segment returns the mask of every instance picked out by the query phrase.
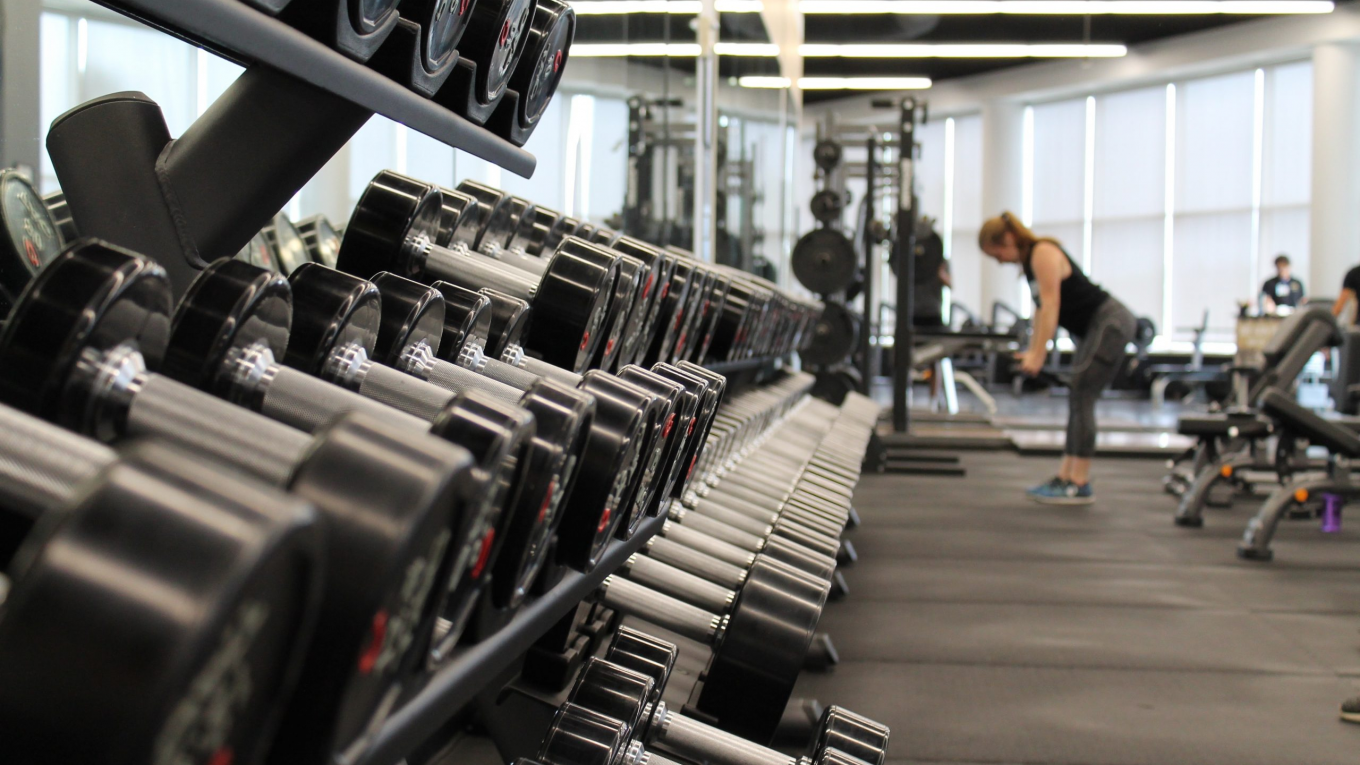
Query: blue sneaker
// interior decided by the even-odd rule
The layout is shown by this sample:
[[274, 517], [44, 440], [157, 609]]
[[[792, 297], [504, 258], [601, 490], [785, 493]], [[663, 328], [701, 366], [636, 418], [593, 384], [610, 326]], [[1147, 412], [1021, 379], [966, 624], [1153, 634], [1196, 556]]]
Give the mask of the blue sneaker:
[[1085, 505], [1094, 503], [1094, 494], [1090, 483], [1079, 487], [1075, 484], [1055, 477], [1046, 483], [1027, 490], [1026, 494], [1034, 501], [1042, 504], [1063, 505]]

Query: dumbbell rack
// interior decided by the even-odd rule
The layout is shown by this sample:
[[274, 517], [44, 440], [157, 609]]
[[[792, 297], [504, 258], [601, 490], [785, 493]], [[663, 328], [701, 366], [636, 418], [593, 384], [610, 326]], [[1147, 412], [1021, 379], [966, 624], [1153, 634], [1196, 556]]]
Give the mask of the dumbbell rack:
[[498, 674], [529, 649], [532, 644], [569, 611], [576, 606], [661, 530], [667, 518], [663, 516], [647, 520], [631, 540], [611, 542], [595, 569], [589, 575], [569, 571], [556, 586], [519, 610], [511, 622], [495, 634], [494, 638], [464, 648], [433, 676], [421, 691], [398, 709], [384, 724], [367, 752], [356, 761], [356, 765], [394, 765], [437, 731], [455, 712], [474, 699]]
[[281, 22], [237, 0], [95, 0], [102, 5], [244, 65], [263, 64], [296, 77], [443, 142], [526, 177], [532, 175], [537, 161], [531, 154], [377, 72], [354, 61]]

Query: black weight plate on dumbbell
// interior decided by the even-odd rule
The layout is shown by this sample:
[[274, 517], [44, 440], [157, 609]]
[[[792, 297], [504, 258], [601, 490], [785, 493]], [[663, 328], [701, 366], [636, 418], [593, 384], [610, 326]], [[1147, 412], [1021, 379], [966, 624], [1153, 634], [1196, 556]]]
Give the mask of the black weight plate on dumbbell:
[[811, 343], [799, 354], [805, 363], [816, 366], [831, 366], [846, 360], [858, 347], [859, 335], [862, 324], [861, 318], [839, 303], [828, 302], [813, 329]]
[[6, 721], [4, 746], [18, 762], [77, 763], [215, 762], [225, 756], [258, 762], [282, 701], [291, 694], [313, 625], [321, 575], [321, 530], [306, 504], [240, 481], [158, 444], [136, 447], [81, 488], [74, 506], [44, 515], [17, 550], [6, 550], [6, 573], [12, 582], [0, 614], [0, 717]]
[[651, 338], [654, 332], [662, 301], [661, 295], [663, 291], [668, 292], [676, 260], [664, 251], [631, 237], [621, 236], [611, 246], [615, 251], [641, 261], [649, 267], [648, 274], [643, 283], [638, 306], [629, 322], [636, 323], [636, 335], [632, 332], [626, 333], [619, 354], [619, 364], [637, 363], [650, 348]]
[[455, 188], [456, 192], [472, 197], [479, 206], [476, 222], [477, 230], [471, 245], [478, 249], [489, 242], [503, 248], [525, 218], [532, 215], [534, 207], [532, 203], [481, 183], [465, 180]]
[[262, 233], [257, 233], [235, 257], [240, 260], [260, 268], [276, 273], [281, 273], [273, 248]]
[[813, 155], [815, 164], [824, 171], [830, 171], [840, 164], [843, 154], [843, 149], [839, 143], [829, 139], [821, 139], [816, 142], [813, 149]]
[[334, 268], [338, 261], [338, 256], [341, 244], [341, 237], [326, 216], [318, 214], [297, 222], [296, 227], [303, 240], [312, 261]]
[[522, 344], [525, 334], [532, 323], [533, 315], [527, 302], [492, 289], [484, 288], [477, 292], [490, 301], [490, 318], [486, 346], [486, 354], [498, 359], [509, 347]]
[[576, 22], [574, 9], [560, 0], [539, 0], [527, 37], [526, 49], [508, 85], [519, 93], [519, 121], [522, 127], [532, 129], [536, 125], [558, 89], [568, 58], [575, 31]]
[[402, 0], [400, 11], [402, 17], [418, 23], [421, 28], [421, 49], [422, 65], [428, 72], [437, 72], [457, 56], [457, 49], [470, 19], [469, 12], [475, 0]]
[[476, 458], [482, 482], [481, 499], [486, 509], [484, 525], [469, 536], [469, 548], [462, 554], [441, 615], [430, 656], [431, 666], [442, 664], [451, 654], [488, 582], [488, 576], [505, 541], [505, 531], [511, 520], [511, 508], [517, 507], [535, 432], [533, 416], [524, 409], [512, 406], [475, 390], [459, 395], [455, 402], [446, 408], [431, 428], [431, 432], [468, 448]]
[[337, 262], [337, 269], [365, 279], [380, 271], [391, 271], [407, 278], [417, 278], [423, 266], [423, 258], [414, 257], [411, 245], [424, 238], [433, 243], [438, 235], [441, 219], [444, 214], [442, 195], [437, 188], [389, 171], [382, 171], [370, 183], [358, 202], [346, 228]]
[[72, 215], [67, 199], [61, 190], [57, 190], [42, 197], [43, 202], [57, 228], [59, 236], [63, 243], [72, 242], [80, 236]]
[[749, 285], [742, 281], [732, 278], [729, 273], [729, 282], [724, 303], [721, 310], [716, 318], [709, 350], [714, 361], [732, 361], [742, 332], [748, 322], [752, 299], [754, 292]]
[[532, 250], [530, 254], [541, 255], [554, 251], [566, 237], [575, 235], [582, 225], [579, 219], [563, 215], [559, 216], [545, 233], [544, 239]]
[[585, 660], [568, 695], [568, 702], [621, 722], [630, 738], [640, 738], [644, 735], [650, 703], [655, 691], [653, 678], [607, 659], [592, 657]]
[[606, 250], [577, 238], [568, 237], [551, 257], [534, 296], [534, 311], [551, 319], [532, 324], [526, 333], [525, 346], [539, 354], [548, 362], [578, 373], [585, 371], [598, 345], [604, 338], [603, 329], [612, 288], [618, 276], [617, 259]]
[[531, 214], [521, 221], [519, 228], [513, 233], [507, 244], [508, 249], [518, 249], [523, 251], [527, 254], [537, 255], [536, 247], [542, 240], [542, 235], [546, 234], [546, 230], [560, 217], [560, 213], [545, 208], [541, 209], [534, 204]]
[[689, 361], [700, 363], [706, 360], [714, 338], [718, 320], [725, 308], [727, 296], [731, 283], [730, 278], [722, 274], [715, 274], [714, 284], [710, 297], [706, 300], [702, 310], [700, 328], [700, 338]]
[[815, 397], [837, 406], [842, 405], [850, 393], [863, 390], [862, 377], [856, 368], [845, 365], [841, 365], [831, 368], [818, 370], [816, 374], [816, 381], [809, 393]]
[[627, 732], [623, 723], [582, 707], [568, 703], [561, 706], [555, 714], [538, 750], [537, 758], [550, 765], [621, 765], [628, 740]]
[[658, 325], [650, 346], [645, 353], [644, 360], [646, 364], [653, 364], [659, 361], [670, 361], [666, 351], [674, 345], [675, 339], [683, 325], [695, 268], [693, 263], [680, 260], [673, 269], [671, 279], [663, 286], [657, 298], [660, 303], [658, 311]]
[[320, 432], [291, 484], [292, 491], [326, 509], [328, 559], [337, 563], [327, 571], [327, 600], [299, 683], [308, 691], [289, 707], [271, 756], [282, 762], [328, 762], [335, 752], [364, 746], [375, 722], [385, 716], [405, 685], [423, 671], [436, 621], [448, 594], [446, 586], [475, 539], [469, 540], [484, 513], [473, 505], [478, 488], [468, 452], [429, 438], [414, 438], [406, 426], [352, 413]]
[[445, 302], [445, 323], [440, 347], [449, 358], [454, 350], [470, 346], [486, 349], [491, 332], [492, 320], [492, 299], [486, 294], [475, 292], [446, 282], [438, 281], [431, 285], [443, 295]]
[[712, 429], [717, 412], [725, 397], [728, 383], [726, 377], [694, 363], [686, 361], [680, 361], [674, 367], [682, 372], [700, 378], [708, 383], [709, 389], [706, 394], [707, 398], [702, 399], [699, 416], [700, 426], [700, 446], [707, 440]]
[[682, 463], [681, 451], [685, 443], [685, 434], [697, 411], [699, 398], [678, 383], [633, 365], [629, 365], [620, 370], [618, 377], [669, 400], [670, 414], [664, 424], [660, 435], [662, 443], [649, 457], [648, 472], [655, 472], [659, 466], [661, 471], [651, 492], [645, 497], [639, 498], [644, 504], [641, 511], [652, 517], [659, 515], [663, 499], [671, 495]]
[[817, 732], [809, 748], [809, 754], [814, 761], [821, 760], [823, 753], [833, 749], [870, 765], [883, 765], [886, 760], [890, 732], [887, 727], [838, 706], [832, 705], [824, 709], [817, 726]]
[[665, 363], [658, 363], [650, 370], [666, 379], [681, 385], [699, 400], [695, 416], [689, 422], [682, 436], [684, 440], [678, 458], [677, 473], [670, 497], [679, 499], [691, 478], [708, 431], [716, 414], [721, 395], [717, 388], [708, 378]]
[[853, 245], [845, 235], [837, 230], [823, 228], [811, 231], [800, 238], [794, 247], [791, 258], [792, 269], [800, 284], [815, 293], [825, 295], [842, 291], [852, 283], [858, 268], [858, 261]]
[[127, 345], [139, 351], [148, 367], [156, 368], [162, 359], [170, 333], [170, 318], [173, 302], [165, 269], [147, 258], [97, 240], [81, 240], [69, 246], [36, 275], [12, 311], [0, 341], [0, 400], [24, 411], [78, 430], [92, 404], [86, 385], [70, 384], [83, 357]]
[[535, 579], [545, 563], [552, 536], [559, 526], [579, 472], [579, 457], [586, 448], [595, 416], [595, 399], [589, 395], [544, 379], [535, 384], [527, 393], [522, 403], [534, 416], [537, 426], [536, 440], [544, 443], [537, 453], [544, 455], [543, 464], [530, 464], [530, 475], [545, 473], [547, 456], [559, 454], [563, 464], [550, 467], [560, 477], [549, 488], [549, 493], [535, 515], [520, 514], [512, 518], [506, 530], [506, 548], [518, 551], [513, 557], [504, 551], [496, 560], [491, 586], [492, 604], [498, 608], [513, 608], [522, 603]]
[[289, 275], [300, 266], [312, 260], [301, 234], [288, 217], [282, 212], [275, 215], [272, 221], [261, 232], [272, 248], [279, 271], [285, 275]]
[[475, 199], [468, 195], [441, 186], [442, 208], [435, 243], [444, 248], [460, 243], [473, 247], [482, 213], [482, 209]]
[[640, 456], [644, 416], [638, 409], [638, 397], [626, 383], [596, 371], [585, 373], [581, 388], [597, 398], [595, 426], [591, 431], [587, 449], [580, 456], [580, 479], [565, 509], [558, 535], [558, 561], [581, 571], [593, 569], [623, 516], [623, 502], [631, 485]]
[[694, 706], [716, 720], [717, 727], [766, 745], [773, 737], [801, 670], [830, 589], [829, 583], [813, 584], [811, 580], [759, 560], [750, 568], [729, 615], [728, 626], [707, 667], [703, 688]]
[[0, 172], [0, 222], [5, 226], [7, 236], [0, 238], [0, 320], [5, 316], [34, 275], [59, 254], [63, 246], [62, 236], [52, 215], [29, 181], [13, 169]]
[[477, 69], [475, 88], [475, 99], [482, 104], [492, 104], [501, 98], [527, 43], [527, 33], [536, 5], [535, 0], [479, 0], [474, 6], [469, 24], [469, 34], [465, 35], [460, 51], [462, 57], [476, 63]]
[[278, 274], [235, 259], [221, 259], [209, 265], [194, 281], [180, 302], [173, 321], [171, 337], [161, 369], [167, 375], [198, 388], [220, 394], [234, 386], [222, 377], [230, 368], [229, 361], [254, 346], [268, 350], [276, 360], [282, 358], [288, 345], [291, 317], [291, 289], [287, 280]]
[[627, 387], [629, 394], [633, 395], [637, 410], [643, 414], [644, 426], [633, 478], [628, 488], [616, 507], [622, 516], [615, 535], [624, 540], [631, 539], [646, 518], [646, 507], [656, 486], [657, 479], [655, 454], [661, 451], [664, 445], [663, 431], [671, 413], [670, 400], [616, 376], [614, 382], [620, 383], [619, 387]]
[[445, 330], [445, 306], [441, 291], [384, 271], [370, 279], [380, 292], [382, 309], [376, 346], [380, 362], [391, 366], [399, 366], [402, 355], [410, 349], [423, 345], [433, 358], [437, 355]]
[[288, 345], [282, 361], [288, 365], [311, 374], [320, 374], [336, 349], [351, 345], [358, 346], [371, 355], [376, 344], [381, 316], [380, 295], [376, 286], [366, 280], [310, 262], [301, 266], [288, 277], [293, 296], [293, 319]]
[[814, 218], [825, 225], [840, 220], [844, 210], [845, 204], [844, 196], [830, 189], [823, 189], [813, 194], [810, 203], [810, 209]]
[[652, 680], [650, 696], [647, 703], [654, 704], [660, 700], [669, 678], [674, 670], [679, 653], [675, 645], [630, 627], [620, 626], [615, 633], [604, 655], [605, 660], [635, 672]]
[[[591, 367], [611, 371], [617, 367], [618, 352], [626, 334], [630, 331], [629, 322], [641, 291], [646, 267], [638, 260], [629, 256], [621, 256], [611, 252], [609, 256], [616, 262], [617, 274], [610, 297], [605, 320], [605, 338], [599, 343]], [[638, 329], [632, 327], [634, 334]]]

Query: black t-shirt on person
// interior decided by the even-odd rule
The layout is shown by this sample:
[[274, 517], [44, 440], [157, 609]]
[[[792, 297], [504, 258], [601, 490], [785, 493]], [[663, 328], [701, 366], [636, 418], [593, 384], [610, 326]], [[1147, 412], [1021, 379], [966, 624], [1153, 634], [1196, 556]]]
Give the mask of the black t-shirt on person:
[[[1349, 270], [1343, 280], [1343, 289], [1349, 289], [1360, 299], [1360, 265]], [[1353, 323], [1360, 324], [1360, 310], [1357, 310]]]
[[1304, 292], [1302, 283], [1297, 279], [1282, 280], [1277, 276], [1266, 281], [1262, 287], [1262, 294], [1268, 297], [1278, 306], [1298, 307], [1302, 301]]

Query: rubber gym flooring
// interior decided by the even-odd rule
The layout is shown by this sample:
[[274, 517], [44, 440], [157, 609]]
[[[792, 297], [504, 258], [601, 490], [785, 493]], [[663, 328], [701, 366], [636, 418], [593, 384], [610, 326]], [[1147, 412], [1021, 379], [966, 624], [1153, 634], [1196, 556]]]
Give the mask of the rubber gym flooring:
[[1002, 452], [962, 452], [967, 477], [866, 475], [858, 487], [856, 505], [864, 524], [851, 534], [860, 560], [844, 571], [852, 592], [846, 600], [829, 605], [821, 622], [840, 652], [841, 664], [827, 675], [804, 675], [798, 693], [848, 707], [891, 726], [893, 763], [1120, 765], [1331, 765], [1360, 762], [1360, 728], [1337, 720], [1341, 700], [1360, 691], [1360, 506], [1352, 510], [1343, 534], [1323, 536], [1312, 521], [1285, 522], [1276, 538], [1274, 563], [1250, 563], [1235, 558], [1235, 542], [1255, 508], [1250, 501], [1208, 512], [1204, 529], [1179, 529], [1172, 522], [1173, 499], [1161, 491], [1162, 461], [1142, 459], [1098, 460], [1094, 473], [1098, 502], [1091, 507], [1047, 507], [1028, 502], [1021, 490], [1050, 476], [1057, 461]]

